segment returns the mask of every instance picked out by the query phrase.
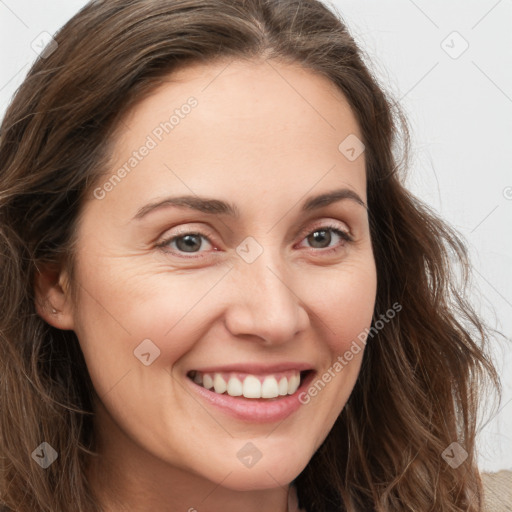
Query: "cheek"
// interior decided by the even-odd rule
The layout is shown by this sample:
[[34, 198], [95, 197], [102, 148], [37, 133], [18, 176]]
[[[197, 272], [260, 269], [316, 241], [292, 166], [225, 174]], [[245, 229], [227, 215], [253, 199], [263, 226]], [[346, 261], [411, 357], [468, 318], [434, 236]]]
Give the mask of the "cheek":
[[75, 315], [76, 332], [79, 339], [93, 379], [96, 374], [98, 385], [107, 387], [126, 372], [134, 363], [139, 364], [134, 353], [140, 346], [149, 347], [152, 359], [156, 356], [154, 365], [168, 368], [191, 348], [202, 332], [202, 324], [206, 325], [211, 315], [212, 290], [224, 271], [205, 273], [170, 273], [168, 269], [160, 270], [152, 266], [125, 264], [121, 259], [97, 258], [80, 267], [79, 278], [81, 284], [80, 305]]
[[360, 371], [365, 345], [360, 336], [370, 327], [374, 309], [377, 281], [373, 257], [353, 263], [346, 263], [334, 272], [329, 268], [329, 272], [315, 273], [317, 287], [309, 291], [309, 304], [316, 305], [312, 317], [317, 317], [317, 324], [321, 332], [316, 341], [316, 352], [326, 354], [323, 366], [300, 398], [301, 402], [317, 420], [320, 427], [316, 440], [315, 451], [328, 434], [347, 401], [357, 380]]
[[316, 304], [316, 314], [321, 319], [324, 326], [331, 352], [338, 355], [348, 349], [353, 341], [370, 326], [374, 310], [376, 296], [377, 282], [376, 271], [373, 259], [356, 263], [344, 265], [334, 272], [330, 272], [325, 279], [317, 281], [318, 285], [315, 292], [315, 296], [310, 299], [311, 304]]
[[[317, 287], [316, 299], [311, 298], [311, 303], [319, 304], [316, 311], [323, 329], [323, 335], [320, 341], [327, 349], [329, 358], [324, 367], [324, 374], [319, 375], [318, 379], [326, 382], [331, 391], [339, 396], [336, 400], [333, 395], [333, 400], [339, 401], [341, 407], [349, 396], [350, 392], [358, 377], [365, 346], [364, 335], [371, 325], [375, 302], [377, 285], [376, 269], [372, 258], [343, 265], [327, 279], [323, 280], [321, 287]], [[323, 384], [319, 383], [317, 389], [323, 389]]]

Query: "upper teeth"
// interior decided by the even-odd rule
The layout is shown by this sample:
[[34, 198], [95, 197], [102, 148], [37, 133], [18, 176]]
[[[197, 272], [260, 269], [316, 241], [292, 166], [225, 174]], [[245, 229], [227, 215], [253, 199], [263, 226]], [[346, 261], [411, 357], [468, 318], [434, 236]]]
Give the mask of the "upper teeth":
[[246, 398], [273, 398], [295, 393], [300, 384], [300, 371], [286, 372], [288, 376], [283, 376], [277, 377], [273, 375], [263, 376], [259, 377], [254, 375], [249, 374], [242, 376], [239, 374], [234, 375], [217, 373], [201, 373], [196, 371], [193, 375], [194, 382], [201, 385], [207, 389], [213, 389], [214, 392], [221, 394], [226, 393], [232, 397], [243, 396]]

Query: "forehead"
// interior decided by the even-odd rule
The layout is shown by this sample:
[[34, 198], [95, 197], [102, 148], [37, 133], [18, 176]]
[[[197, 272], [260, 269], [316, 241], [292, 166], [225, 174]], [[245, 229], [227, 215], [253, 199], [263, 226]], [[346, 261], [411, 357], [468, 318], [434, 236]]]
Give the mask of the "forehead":
[[[252, 186], [255, 196], [278, 188], [293, 195], [302, 195], [321, 179], [326, 187], [344, 184], [356, 190], [365, 199], [365, 179], [364, 154], [352, 162], [340, 150], [340, 144], [349, 137], [362, 138], [357, 121], [345, 97], [329, 79], [295, 64], [272, 61], [225, 61], [205, 65], [199, 64], [186, 67], [168, 75], [152, 94], [135, 105], [123, 119], [116, 134], [111, 172], [124, 165], [129, 174], [122, 184], [123, 194], [131, 194], [133, 198], [154, 195], [155, 182], [160, 181], [162, 187], [189, 193], [213, 193], [217, 190], [236, 193], [243, 187], [248, 195]], [[125, 165], [142, 146], [150, 146], [144, 157], [132, 162], [135, 166]], [[116, 186], [115, 195], [122, 187]]]

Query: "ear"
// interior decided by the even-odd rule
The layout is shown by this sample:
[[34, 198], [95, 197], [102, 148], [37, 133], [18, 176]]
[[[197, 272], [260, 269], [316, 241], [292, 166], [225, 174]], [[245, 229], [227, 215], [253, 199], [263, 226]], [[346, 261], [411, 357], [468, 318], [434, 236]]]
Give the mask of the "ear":
[[68, 274], [55, 265], [48, 264], [38, 265], [34, 280], [35, 304], [37, 313], [49, 324], [57, 328], [64, 330], [73, 330], [74, 326], [73, 315], [73, 306], [70, 295], [70, 290]]

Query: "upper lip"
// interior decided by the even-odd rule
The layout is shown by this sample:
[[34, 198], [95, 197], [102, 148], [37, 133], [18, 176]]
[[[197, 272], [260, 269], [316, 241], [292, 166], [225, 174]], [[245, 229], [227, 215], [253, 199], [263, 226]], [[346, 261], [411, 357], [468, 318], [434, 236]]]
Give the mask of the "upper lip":
[[237, 372], [257, 375], [277, 373], [292, 370], [296, 370], [300, 371], [313, 370], [311, 363], [291, 362], [284, 362], [270, 365], [266, 364], [246, 363], [236, 363], [219, 366], [211, 366], [191, 369], [203, 373], [222, 373]]

